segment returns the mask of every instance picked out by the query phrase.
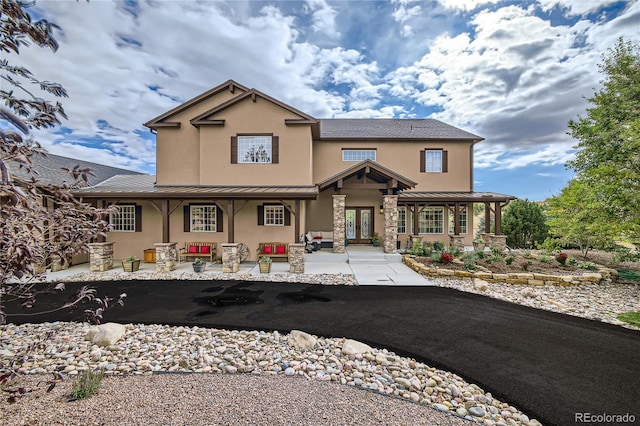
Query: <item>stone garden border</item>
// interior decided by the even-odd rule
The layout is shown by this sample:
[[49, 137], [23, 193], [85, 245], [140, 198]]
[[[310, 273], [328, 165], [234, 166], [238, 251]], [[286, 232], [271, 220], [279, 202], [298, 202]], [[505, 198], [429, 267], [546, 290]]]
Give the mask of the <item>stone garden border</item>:
[[616, 270], [599, 266], [597, 272], [586, 272], [579, 275], [557, 275], [533, 273], [515, 273], [501, 274], [482, 271], [471, 272], [467, 271], [459, 271], [445, 268], [429, 267], [417, 261], [410, 255], [403, 255], [402, 260], [409, 267], [420, 274], [435, 278], [466, 279], [481, 279], [488, 282], [536, 286], [550, 285], [573, 286], [595, 284], [608, 284], [616, 281], [618, 277], [618, 273]]

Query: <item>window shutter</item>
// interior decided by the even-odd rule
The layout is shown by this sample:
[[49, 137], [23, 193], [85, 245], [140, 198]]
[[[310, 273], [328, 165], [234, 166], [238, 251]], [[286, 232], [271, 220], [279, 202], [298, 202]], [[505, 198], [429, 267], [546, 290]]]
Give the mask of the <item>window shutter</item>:
[[222, 209], [217, 206], [216, 207], [216, 232], [222, 232], [223, 230], [223, 213]]
[[237, 156], [238, 152], [238, 140], [237, 136], [232, 136], [231, 139], [231, 163], [233, 164], [237, 164], [238, 162]]
[[421, 150], [420, 153], [420, 172], [425, 172], [426, 170], [426, 154], [425, 150]]
[[448, 151], [444, 150], [442, 152], [442, 172], [444, 173], [448, 172]]
[[135, 232], [142, 232], [142, 206], [136, 205], [135, 208]]
[[290, 226], [291, 224], [291, 214], [289, 210], [285, 206], [284, 208], [284, 225], [286, 226]]
[[263, 205], [259, 205], [257, 211], [258, 209], [258, 226], [264, 226], [264, 207]]
[[272, 139], [272, 163], [275, 164], [279, 163], [279, 136], [273, 136]]
[[186, 204], [183, 208], [183, 214], [184, 232], [190, 232], [190, 206]]

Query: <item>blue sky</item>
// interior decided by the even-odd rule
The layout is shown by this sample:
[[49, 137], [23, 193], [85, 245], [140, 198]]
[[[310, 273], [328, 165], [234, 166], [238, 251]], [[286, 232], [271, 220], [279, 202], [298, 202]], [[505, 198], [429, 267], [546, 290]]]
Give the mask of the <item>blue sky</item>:
[[228, 79], [253, 87], [316, 117], [387, 117], [436, 118], [486, 138], [475, 149], [475, 190], [506, 193], [539, 201], [557, 193], [572, 176], [563, 166], [573, 155], [576, 142], [567, 135], [567, 122], [584, 114], [588, 105], [584, 98], [593, 94], [602, 79], [597, 67], [602, 55], [620, 36], [639, 42], [640, 2], [633, 0], [536, 0], [514, 1], [489, 0], [291, 1], [138, 1], [113, 2], [39, 1], [30, 11], [60, 26], [58, 53], [32, 47], [8, 59], [31, 69], [39, 78], [59, 82], [68, 90], [70, 97], [62, 102], [69, 117], [58, 130], [37, 132], [36, 139], [52, 153], [151, 173], [155, 173], [155, 140], [142, 123]]

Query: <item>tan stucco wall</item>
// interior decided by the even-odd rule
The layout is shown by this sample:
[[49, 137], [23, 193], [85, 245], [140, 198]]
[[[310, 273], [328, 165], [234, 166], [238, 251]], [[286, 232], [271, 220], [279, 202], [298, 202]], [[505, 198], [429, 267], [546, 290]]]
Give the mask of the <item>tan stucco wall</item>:
[[112, 231], [107, 234], [107, 241], [114, 242], [114, 260], [124, 259], [130, 256], [134, 256], [139, 259], [143, 259], [144, 250], [150, 248], [154, 248], [154, 243], [162, 242], [162, 219], [160, 214], [148, 201], [136, 201], [136, 204], [142, 206], [142, 232], [122, 232]]
[[[320, 193], [317, 200], [311, 200], [308, 202], [307, 219], [308, 228], [303, 231], [333, 231], [333, 200], [332, 195], [339, 194], [332, 190], [327, 190]], [[340, 194], [346, 195], [346, 208], [353, 207], [373, 207], [374, 211], [374, 231], [382, 234], [384, 231], [384, 217], [379, 211], [380, 205], [382, 205], [382, 193], [378, 190], [343, 190]]]
[[[233, 185], [312, 185], [311, 156], [311, 132], [310, 125], [286, 125], [284, 119], [299, 119], [300, 117], [258, 96], [255, 103], [249, 98], [219, 113], [217, 118], [224, 118], [225, 126], [202, 126], [200, 132], [200, 184]], [[240, 134], [272, 134], [279, 137], [279, 164], [249, 164], [245, 163], [231, 164], [231, 137]]]
[[178, 184], [192, 184], [197, 183], [199, 176], [199, 129], [191, 125], [190, 120], [224, 102], [243, 93], [238, 89], [233, 93], [225, 90], [171, 117], [166, 121], [182, 123], [180, 128], [158, 128], [156, 139], [156, 157], [157, 181], [159, 185]]
[[[431, 141], [401, 142], [379, 141], [345, 142], [315, 141], [313, 147], [314, 182], [319, 182], [342, 171], [347, 168], [357, 163], [342, 161], [342, 149], [377, 149], [376, 162], [418, 183], [413, 190], [418, 191], [472, 191], [471, 142], [437, 142]], [[443, 149], [448, 151], [448, 173], [420, 173], [420, 151], [425, 149]]]

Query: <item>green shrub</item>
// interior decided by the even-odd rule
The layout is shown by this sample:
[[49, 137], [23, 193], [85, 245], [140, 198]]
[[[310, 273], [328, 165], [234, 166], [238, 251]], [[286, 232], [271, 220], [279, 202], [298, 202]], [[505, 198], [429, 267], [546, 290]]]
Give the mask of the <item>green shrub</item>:
[[507, 265], [511, 265], [514, 259], [514, 257], [510, 255], [504, 258], [505, 262]]
[[434, 263], [440, 263], [441, 261], [441, 253], [435, 252], [433, 252], [430, 256], [430, 260]]
[[550, 263], [552, 259], [551, 258], [550, 256], [545, 254], [542, 254], [538, 256], [538, 260], [542, 263]]
[[497, 247], [491, 247], [491, 255], [494, 256], [502, 257], [503, 254], [503, 250]]
[[476, 267], [476, 263], [478, 259], [475, 253], [473, 252], [468, 252], [463, 254], [462, 258], [464, 270], [474, 270], [478, 267]]
[[443, 251], [445, 246], [445, 245], [443, 242], [439, 241], [435, 241], [433, 244], [433, 249], [436, 251]]
[[82, 400], [96, 393], [100, 386], [103, 378], [103, 370], [98, 370], [94, 371], [88, 370], [84, 370], [74, 381], [72, 391], [72, 396], [77, 399]]
[[597, 270], [597, 266], [594, 264], [590, 262], [578, 262], [577, 266], [582, 269], [589, 270]]
[[569, 257], [567, 261], [568, 264], [572, 266], [576, 266], [578, 262], [577, 261], [575, 258], [571, 257]]
[[479, 251], [478, 250], [477, 255], [479, 259], [483, 259], [485, 256], [485, 252], [483, 251]]
[[492, 254], [484, 261], [489, 264], [496, 262], [501, 262], [503, 259], [501, 255], [498, 255]]
[[622, 246], [618, 246], [612, 256], [612, 263], [617, 264], [624, 262], [634, 262], [640, 260], [640, 250], [634, 253], [631, 249]]

